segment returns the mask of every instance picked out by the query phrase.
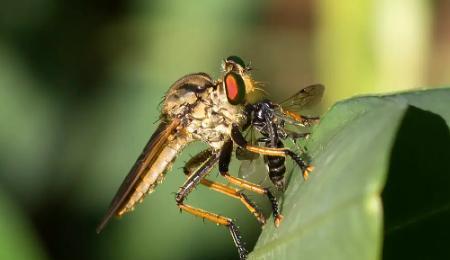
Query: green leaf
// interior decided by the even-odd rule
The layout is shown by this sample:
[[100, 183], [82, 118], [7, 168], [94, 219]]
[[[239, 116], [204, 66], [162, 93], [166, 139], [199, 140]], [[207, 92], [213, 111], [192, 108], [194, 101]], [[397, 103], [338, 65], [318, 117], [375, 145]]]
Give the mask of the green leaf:
[[450, 251], [446, 248], [450, 241], [450, 170], [448, 160], [450, 156], [450, 89], [446, 88], [384, 96], [358, 97], [337, 103], [323, 116], [320, 124], [315, 128], [307, 146], [315, 167], [310, 179], [306, 182], [294, 175], [284, 196], [283, 211], [284, 218], [279, 228], [270, 223], [266, 225], [249, 259], [359, 259], [391, 259], [438, 256], [442, 259], [450, 257]]

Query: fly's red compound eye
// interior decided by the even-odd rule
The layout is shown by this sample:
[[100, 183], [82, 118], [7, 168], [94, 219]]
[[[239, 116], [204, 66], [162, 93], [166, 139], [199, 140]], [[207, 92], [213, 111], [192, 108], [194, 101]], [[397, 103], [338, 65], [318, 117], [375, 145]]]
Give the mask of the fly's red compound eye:
[[227, 97], [230, 104], [234, 105], [243, 104], [245, 100], [245, 85], [244, 81], [240, 75], [234, 72], [230, 72], [225, 75], [224, 79]]

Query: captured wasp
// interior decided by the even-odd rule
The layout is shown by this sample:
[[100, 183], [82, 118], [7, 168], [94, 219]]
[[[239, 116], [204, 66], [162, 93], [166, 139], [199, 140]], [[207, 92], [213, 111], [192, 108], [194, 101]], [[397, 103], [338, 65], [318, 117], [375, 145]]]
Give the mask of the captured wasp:
[[[217, 80], [213, 80], [208, 74], [202, 73], [189, 74], [176, 81], [168, 90], [162, 103], [162, 113], [159, 125], [121, 185], [113, 199], [106, 214], [97, 228], [98, 233], [102, 230], [113, 216], [121, 216], [133, 210], [136, 204], [144, 199], [145, 195], [151, 193], [164, 178], [166, 171], [187, 144], [194, 141], [203, 141], [210, 147], [193, 157], [186, 164], [184, 169], [187, 179], [177, 192], [175, 200], [180, 209], [202, 218], [227, 227], [230, 232], [241, 259], [245, 259], [248, 253], [243, 244], [237, 227], [232, 219], [193, 207], [184, 203], [185, 199], [197, 185], [202, 184], [213, 190], [240, 200], [262, 225], [266, 221], [264, 216], [247, 197], [239, 190], [206, 178], [213, 167], [218, 164], [220, 173], [228, 182], [246, 190], [267, 196], [272, 204], [274, 215], [278, 216], [275, 223], [278, 224], [281, 219], [278, 208], [278, 202], [269, 189], [242, 179], [229, 175], [228, 168], [231, 160], [234, 144], [243, 150], [267, 156], [285, 157], [290, 156], [299, 165], [303, 172], [308, 172], [310, 169], [303, 160], [288, 148], [268, 145], [264, 147], [253, 145], [246, 140], [242, 133], [243, 128], [253, 124], [257, 125], [256, 116], [249, 109], [249, 101], [257, 89], [257, 84], [249, 73], [250, 68], [238, 56], [230, 56], [223, 61], [222, 65], [223, 75]], [[263, 134], [265, 130], [261, 128]], [[287, 115], [286, 111], [282, 112]]]
[[[316, 84], [305, 87], [289, 98], [279, 103], [275, 103], [267, 99], [261, 101], [253, 104], [246, 104], [245, 111], [249, 120], [243, 128], [245, 129], [250, 126], [250, 131], [256, 131], [251, 133], [251, 139], [252, 143], [263, 143], [266, 147], [279, 148], [283, 148], [285, 143], [281, 142], [289, 138], [295, 142], [299, 139], [308, 137], [309, 133], [296, 131], [287, 129], [287, 125], [296, 127], [305, 128], [309, 127], [319, 121], [319, 117], [301, 115], [295, 112], [293, 112], [317, 104], [320, 100], [324, 91], [324, 86], [320, 84]], [[284, 157], [264, 155], [264, 161], [267, 167], [270, 179], [275, 186], [281, 190], [285, 188], [284, 174], [286, 170]], [[259, 158], [259, 154], [251, 153], [238, 147], [237, 150], [237, 158], [243, 160], [251, 160]], [[303, 171], [304, 178], [307, 179], [310, 169], [298, 155], [293, 155], [292, 158], [307, 171]], [[257, 133], [261, 134], [259, 138], [254, 139]], [[240, 172], [245, 168], [241, 168]]]

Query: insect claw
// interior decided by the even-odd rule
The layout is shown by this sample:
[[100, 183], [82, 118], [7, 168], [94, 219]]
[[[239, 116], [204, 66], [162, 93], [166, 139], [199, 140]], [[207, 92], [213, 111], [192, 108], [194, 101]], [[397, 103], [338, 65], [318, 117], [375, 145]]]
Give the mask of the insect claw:
[[308, 181], [309, 177], [309, 173], [306, 169], [303, 173], [303, 177], [305, 181]]
[[310, 165], [308, 166], [307, 166], [303, 173], [303, 177], [306, 182], [309, 178], [309, 174], [314, 170], [314, 166]]
[[258, 212], [257, 213], [256, 211], [255, 216], [257, 219], [261, 224], [261, 225], [265, 225], [266, 223], [266, 219], [263, 214], [262, 214]]
[[274, 218], [274, 223], [275, 227], [276, 227], [278, 228], [281, 222], [284, 217], [280, 214], [278, 215]]

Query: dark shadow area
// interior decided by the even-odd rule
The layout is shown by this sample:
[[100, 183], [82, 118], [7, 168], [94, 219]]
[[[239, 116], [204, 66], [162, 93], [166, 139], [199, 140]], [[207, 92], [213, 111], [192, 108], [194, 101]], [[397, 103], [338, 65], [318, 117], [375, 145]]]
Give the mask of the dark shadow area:
[[405, 114], [392, 149], [388, 179], [382, 195], [384, 210], [384, 234], [383, 259], [450, 259], [450, 134], [449, 129], [442, 117], [436, 114], [410, 106]]

